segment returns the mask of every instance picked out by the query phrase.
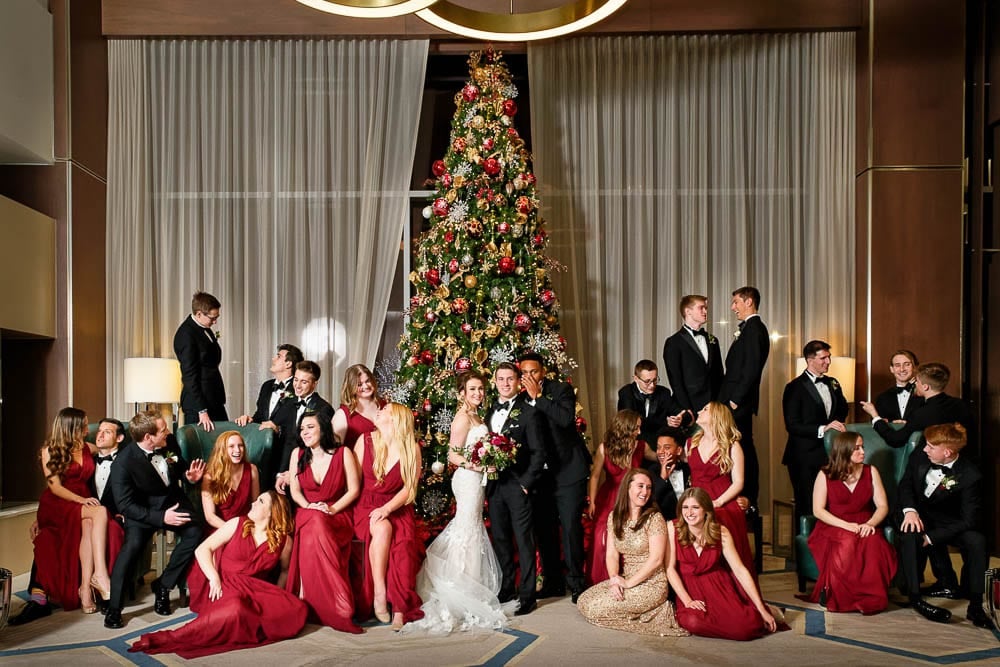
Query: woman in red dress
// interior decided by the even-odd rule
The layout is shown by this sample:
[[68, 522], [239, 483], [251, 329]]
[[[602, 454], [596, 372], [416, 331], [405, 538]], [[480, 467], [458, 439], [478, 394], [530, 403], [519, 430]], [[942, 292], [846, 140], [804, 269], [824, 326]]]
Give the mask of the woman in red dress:
[[762, 600], [753, 578], [737, 553], [729, 530], [717, 522], [712, 500], [703, 489], [691, 487], [682, 494], [679, 503], [681, 517], [668, 525], [669, 546], [667, 576], [676, 593], [678, 605], [676, 614], [679, 624], [693, 635], [738, 640], [752, 640], [777, 629], [775, 618]]
[[354, 511], [354, 536], [364, 542], [367, 556], [360, 599], [355, 597], [357, 617], [363, 621], [373, 615], [384, 623], [391, 621], [394, 629], [401, 629], [404, 623], [422, 618], [421, 601], [414, 588], [423, 548], [417, 537], [413, 504], [415, 499], [421, 468], [421, 457], [414, 435], [413, 415], [408, 407], [395, 403], [389, 403], [379, 411], [375, 421], [377, 431], [361, 436], [355, 446], [355, 455], [361, 463], [362, 477], [362, 495]]
[[712, 499], [718, 521], [729, 530], [738, 554], [755, 579], [756, 573], [749, 541], [745, 514], [737, 500], [744, 484], [744, 457], [740, 442], [740, 433], [737, 429], [729, 408], [717, 402], [709, 402], [697, 415], [696, 422], [701, 430], [694, 434], [688, 443], [687, 458], [691, 473], [691, 486], [703, 488]]
[[289, 469], [296, 471], [289, 485], [290, 494], [297, 507], [297, 527], [286, 589], [305, 601], [311, 613], [323, 624], [340, 631], [357, 634], [364, 631], [351, 620], [354, 612], [354, 601], [348, 574], [350, 547], [353, 531], [350, 515], [346, 511], [359, 495], [360, 483], [356, 460], [350, 448], [341, 445], [335, 440], [330, 422], [313, 412], [304, 412], [300, 422], [299, 446], [291, 455]]
[[378, 385], [370, 370], [364, 364], [356, 364], [347, 369], [341, 390], [341, 404], [334, 415], [333, 422], [334, 433], [338, 441], [353, 446], [363, 434], [373, 432], [375, 428], [374, 421], [379, 410], [385, 404], [378, 396]]
[[810, 599], [813, 603], [825, 599], [826, 610], [837, 612], [857, 611], [867, 615], [882, 611], [888, 606], [887, 591], [897, 568], [896, 554], [878, 528], [889, 512], [887, 498], [877, 469], [864, 464], [863, 438], [854, 432], [840, 432], [834, 439], [829, 462], [817, 476], [813, 493], [813, 513], [818, 521], [807, 542], [818, 566], [819, 577]]
[[295, 637], [306, 624], [307, 608], [300, 600], [269, 579], [280, 565], [282, 578], [290, 558], [293, 524], [287, 501], [274, 490], [259, 495], [246, 516], [230, 519], [196, 549], [197, 564], [209, 583], [202, 595], [195, 595], [192, 590], [191, 608], [198, 613], [197, 618], [178, 629], [144, 634], [129, 648], [129, 652], [175, 653], [189, 660], [226, 651], [260, 646]]
[[48, 486], [41, 496], [37, 512], [38, 534], [33, 542], [38, 582], [52, 600], [59, 602], [65, 610], [81, 608], [84, 613], [93, 613], [97, 610], [93, 590], [105, 600], [110, 599], [110, 580], [107, 564], [108, 511], [91, 493], [89, 482], [95, 471], [94, 447], [84, 441], [88, 431], [87, 415], [79, 409], [68, 407], [59, 411], [53, 423], [51, 433], [41, 451], [41, 462]]
[[[598, 446], [594, 454], [589, 483], [589, 499], [588, 516], [592, 519], [593, 536], [588, 555], [587, 577], [589, 586], [606, 580], [609, 576], [605, 562], [608, 517], [613, 509], [619, 486], [626, 473], [633, 468], [642, 468], [647, 449], [646, 442], [636, 439], [640, 431], [641, 421], [639, 414], [631, 410], [621, 410], [614, 416], [602, 442]], [[604, 479], [601, 483], [602, 471]]]
[[221, 433], [216, 440], [201, 482], [201, 495], [206, 524], [206, 535], [210, 534], [224, 525], [230, 519], [244, 515], [248, 512], [253, 501], [260, 493], [259, 475], [257, 467], [246, 459], [246, 445], [240, 433], [234, 430]]

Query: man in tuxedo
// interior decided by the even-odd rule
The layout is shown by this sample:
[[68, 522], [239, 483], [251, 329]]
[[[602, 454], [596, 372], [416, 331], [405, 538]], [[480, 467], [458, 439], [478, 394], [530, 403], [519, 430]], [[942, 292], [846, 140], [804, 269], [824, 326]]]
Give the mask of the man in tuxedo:
[[183, 321], [174, 335], [173, 348], [180, 365], [182, 378], [182, 389], [180, 402], [185, 424], [198, 423], [208, 432], [214, 429], [214, 421], [227, 421], [225, 388], [219, 368], [223, 355], [218, 340], [219, 335], [210, 328], [219, 320], [221, 304], [217, 298], [205, 292], [196, 292], [192, 299], [192, 314]]
[[278, 426], [274, 420], [274, 415], [280, 401], [292, 399], [295, 395], [293, 386], [293, 376], [297, 364], [305, 359], [299, 347], [289, 344], [282, 344], [277, 347], [277, 354], [271, 359], [270, 372], [273, 378], [262, 383], [256, 403], [256, 408], [253, 416], [243, 414], [235, 420], [238, 425], [244, 426], [252, 422], [260, 425], [260, 430], [268, 428], [278, 432]]
[[916, 394], [916, 373], [919, 363], [914, 353], [908, 350], [900, 349], [893, 353], [891, 357], [889, 370], [895, 379], [895, 385], [878, 395], [874, 402], [875, 412], [888, 421], [895, 423], [904, 422], [912, 418], [913, 414], [924, 402], [924, 398]]
[[[333, 420], [334, 408], [316, 392], [316, 387], [321, 376], [321, 369], [314, 361], [305, 360], [296, 364], [292, 382], [296, 400], [287, 402], [287, 406], [280, 409], [277, 417], [282, 443], [281, 447], [272, 448], [272, 456], [277, 473], [275, 488], [283, 494], [290, 481], [289, 468], [290, 456], [296, 445], [298, 439], [299, 423], [303, 414], [308, 411], [317, 413], [320, 419]], [[280, 457], [274, 458], [274, 451], [280, 452]]]
[[966, 573], [970, 599], [966, 617], [978, 627], [993, 628], [992, 621], [983, 609], [984, 577], [988, 561], [987, 543], [980, 526], [982, 476], [977, 465], [960, 453], [967, 441], [965, 428], [956, 423], [929, 426], [923, 431], [924, 449], [911, 454], [899, 486], [899, 496], [903, 514], [900, 530], [900, 564], [903, 570], [910, 602], [917, 612], [932, 621], [949, 622], [951, 614], [950, 610], [927, 603], [921, 596], [919, 581], [923, 551], [928, 555], [934, 572], [950, 572], [951, 580], [939, 580], [925, 592], [930, 596], [957, 598], [958, 581], [954, 577], [947, 548], [950, 544], [960, 548]]
[[[546, 469], [542, 474], [535, 497], [534, 512], [535, 527], [545, 582], [537, 598], [563, 596], [568, 585], [574, 604], [584, 589], [584, 558], [582, 516], [585, 504], [591, 457], [584, 441], [576, 428], [575, 393], [568, 384], [546, 378], [546, 370], [543, 359], [537, 353], [527, 353], [521, 357], [519, 364], [528, 405], [534, 407], [542, 420], [546, 437]], [[562, 549], [568, 573], [563, 577], [559, 543], [560, 527], [562, 535]]]
[[[499, 596], [501, 602], [509, 601], [517, 594], [519, 605], [515, 615], [526, 615], [535, 609], [536, 564], [533, 514], [531, 495], [541, 476], [545, 459], [544, 433], [534, 408], [528, 405], [526, 395], [520, 392], [520, 370], [512, 363], [504, 362], [497, 367], [493, 376], [499, 399], [486, 414], [485, 421], [491, 432], [504, 434], [519, 445], [516, 458], [512, 465], [499, 473], [497, 480], [489, 482], [487, 489], [488, 505], [494, 547], [502, 573], [502, 580]], [[520, 582], [515, 577], [514, 546], [516, 542], [520, 567]]]
[[758, 413], [761, 376], [769, 354], [770, 340], [767, 329], [757, 312], [760, 304], [760, 291], [751, 286], [743, 286], [732, 293], [731, 309], [739, 321], [738, 329], [726, 358], [726, 369], [718, 400], [732, 409], [736, 426], [741, 434], [740, 443], [744, 453], [745, 467], [743, 494], [747, 497], [753, 512], [757, 513], [759, 486], [759, 463], [753, 436], [753, 417]]
[[677, 516], [677, 508], [678, 500], [684, 490], [690, 486], [690, 468], [683, 458], [683, 433], [677, 429], [663, 426], [655, 437], [657, 461], [646, 464], [652, 478], [654, 498], [662, 514], [667, 521], [673, 521]]
[[823, 443], [825, 431], [832, 429], [843, 432], [846, 428], [843, 422], [848, 412], [848, 405], [839, 383], [835, 378], [826, 376], [832, 357], [829, 344], [819, 340], [811, 340], [803, 347], [803, 356], [806, 361], [806, 371], [786, 385], [782, 400], [783, 414], [788, 437], [782, 461], [783, 465], [787, 466], [794, 493], [795, 507], [795, 525], [799, 526], [799, 516], [812, 513], [812, 492], [817, 474], [828, 458]]
[[873, 426], [880, 436], [892, 447], [902, 447], [914, 432], [925, 430], [928, 426], [957, 422], [963, 425], [967, 432], [972, 429], [972, 413], [963, 400], [948, 395], [944, 392], [950, 379], [950, 370], [943, 364], [931, 362], [919, 366], [916, 373], [915, 390], [917, 396], [923, 398], [923, 404], [914, 410], [910, 418], [898, 430], [891, 427], [872, 403], [862, 402], [862, 407], [872, 418]]
[[666, 426], [679, 427], [688, 414], [675, 399], [669, 389], [658, 385], [658, 368], [654, 362], [645, 358], [635, 364], [633, 382], [622, 387], [618, 393], [617, 411], [629, 409], [641, 415], [640, 438], [653, 447], [658, 432]]
[[723, 367], [718, 340], [703, 328], [708, 318], [708, 298], [701, 295], [686, 295], [680, 300], [679, 309], [683, 322], [681, 329], [666, 339], [663, 351], [666, 372], [675, 398], [682, 407], [695, 415], [710, 401], [716, 400], [723, 380]]
[[169, 592], [184, 576], [194, 557], [194, 552], [202, 537], [203, 526], [182, 487], [182, 478], [192, 485], [199, 482], [204, 471], [204, 462], [199, 459], [188, 464], [178, 452], [166, 447], [168, 432], [166, 422], [154, 411], [140, 412], [130, 421], [129, 429], [133, 442], [121, 449], [111, 466], [110, 484], [118, 510], [125, 518], [125, 540], [111, 573], [111, 598], [104, 625], [113, 629], [125, 627], [121, 614], [127, 577], [156, 530], [161, 529], [171, 530], [179, 537], [167, 566], [159, 577], [150, 583], [155, 595], [154, 611], [160, 615], [171, 615]]

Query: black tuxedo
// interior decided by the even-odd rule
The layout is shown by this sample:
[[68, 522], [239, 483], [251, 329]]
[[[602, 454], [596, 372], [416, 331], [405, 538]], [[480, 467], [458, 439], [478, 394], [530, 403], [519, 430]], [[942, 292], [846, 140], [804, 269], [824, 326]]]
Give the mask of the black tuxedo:
[[276, 380], [272, 379], [265, 381], [261, 386], [256, 403], [256, 408], [252, 417], [252, 421], [259, 424], [267, 421], [273, 421], [277, 424], [274, 418], [282, 403], [294, 399], [294, 393], [291, 378], [279, 384], [285, 387], [284, 392], [290, 395], [280, 399], [272, 412], [270, 409], [270, 401], [274, 392], [275, 385], [278, 384]]
[[541, 395], [535, 399], [536, 412], [544, 425], [547, 470], [542, 474], [534, 500], [535, 533], [546, 579], [546, 586], [557, 589], [562, 587], [562, 566], [560, 556], [560, 525], [562, 530], [562, 551], [567, 567], [566, 583], [572, 591], [578, 592], [584, 589], [584, 558], [582, 518], [587, 492], [586, 486], [592, 457], [576, 428], [575, 413], [575, 395], [571, 385], [545, 379]]
[[[112, 465], [110, 484], [118, 510], [125, 518], [125, 540], [111, 574], [112, 586], [110, 608], [120, 611], [127, 577], [156, 530], [163, 529], [174, 531], [180, 538], [175, 546], [168, 565], [160, 577], [161, 586], [168, 590], [183, 578], [194, 557], [194, 552], [202, 537], [203, 523], [184, 491], [184, 475], [188, 465], [174, 446], [169, 445], [159, 450], [162, 456], [176, 461], [168, 465], [169, 484], [165, 484], [144, 451], [134, 442], [122, 447]], [[167, 526], [164, 521], [166, 511], [176, 504], [179, 510], [191, 514], [191, 520], [181, 527]]]
[[877, 396], [873, 402], [877, 412], [883, 418], [891, 422], [901, 420], [909, 421], [913, 416], [914, 412], [924, 403], [923, 397], [917, 396], [915, 390], [911, 390], [910, 396], [907, 401], [904, 414], [900, 414], [899, 407], [897, 386], [893, 386], [888, 389]]
[[[280, 402], [275, 412], [275, 423], [279, 426], [282, 445], [276, 448], [280, 455], [276, 460], [276, 467], [270, 471], [275, 474], [288, 470], [291, 454], [296, 446], [299, 428], [298, 409], [298, 398]], [[313, 392], [307, 399], [305, 409], [302, 414], [309, 412], [316, 412], [319, 419], [332, 420], [335, 411], [331, 404], [321, 397], [317, 392]], [[274, 457], [274, 449], [271, 456]]]
[[743, 492], [752, 506], [757, 506], [759, 486], [759, 463], [753, 436], [753, 416], [758, 413], [760, 399], [759, 392], [762, 373], [769, 354], [770, 340], [767, 329], [760, 317], [755, 315], [740, 323], [739, 335], [731, 345], [726, 358], [726, 370], [718, 400], [728, 406], [730, 402], [737, 404], [733, 414], [736, 425], [741, 434], [741, 444], [745, 460], [745, 479]]
[[[93, 457], [95, 461], [95, 474], [88, 480], [88, 485], [93, 496], [99, 499], [102, 505], [107, 508], [112, 518], [119, 513], [115, 502], [110, 475], [104, 487], [103, 493], [98, 494], [97, 481], [97, 469], [101, 464], [97, 463], [98, 454], [95, 453]], [[122, 446], [116, 452], [111, 455], [116, 458], [122, 447], [127, 446], [123, 440]], [[113, 466], [113, 462], [109, 465]]]
[[831, 411], [828, 415], [813, 379], [807, 372], [803, 373], [785, 386], [782, 402], [784, 419], [788, 437], [782, 461], [783, 465], [787, 466], [794, 491], [795, 501], [796, 526], [800, 515], [812, 513], [812, 491], [816, 476], [828, 457], [818, 428], [834, 421], [844, 421], [848, 412], [848, 404], [838, 383], [833, 379], [830, 388], [832, 403]]
[[177, 329], [173, 341], [173, 348], [180, 365], [182, 378], [182, 390], [180, 402], [186, 424], [198, 423], [198, 415], [201, 410], [207, 410], [209, 418], [215, 421], [226, 421], [228, 417], [225, 406], [226, 398], [222, 376], [219, 369], [222, 358], [221, 348], [213, 332], [197, 324], [189, 315]]
[[685, 327], [681, 329], [666, 339], [663, 350], [665, 368], [674, 396], [683, 408], [690, 410], [695, 414], [710, 401], [716, 400], [723, 382], [723, 365], [718, 341], [713, 335], [707, 339], [708, 349], [707, 363], [693, 337]]
[[950, 588], [958, 588], [947, 551], [948, 544], [958, 546], [962, 553], [971, 602], [981, 602], [984, 590], [984, 575], [988, 559], [986, 543], [980, 524], [982, 506], [981, 495], [982, 475], [976, 464], [965, 455], [960, 455], [942, 481], [929, 497], [925, 497], [926, 477], [932, 463], [924, 451], [916, 450], [911, 454], [899, 486], [900, 508], [915, 508], [924, 526], [924, 533], [899, 533], [900, 539], [901, 562], [911, 600], [919, 597], [920, 554], [925, 534], [932, 543], [927, 547], [934, 572], [952, 579], [940, 582]]
[[[500, 432], [520, 444], [514, 464], [499, 473], [497, 480], [489, 482], [487, 489], [488, 505], [494, 547], [503, 576], [499, 596], [505, 600], [510, 599], [516, 594], [524, 608], [535, 599], [536, 571], [533, 511], [530, 493], [535, 489], [542, 473], [545, 460], [545, 445], [543, 428], [535, 409], [526, 404], [526, 396], [523, 392], [513, 399], [513, 404]], [[515, 577], [514, 547], [516, 542], [520, 567], [520, 586]], [[487, 413], [485, 420], [488, 428], [492, 429], [492, 419], [497, 406], [493, 405]]]
[[[658, 385], [650, 395], [642, 393], [636, 383], [632, 382], [622, 387], [618, 392], [617, 410], [630, 409], [641, 416], [640, 438], [655, 449], [657, 432], [667, 425], [667, 418], [678, 414], [684, 409], [674, 397], [668, 388]], [[646, 408], [646, 401], [650, 402], [647, 415]]]
[[883, 439], [892, 447], [901, 447], [907, 442], [912, 434], [917, 431], [922, 431], [929, 426], [957, 422], [961, 423], [967, 430], [967, 437], [972, 438], [972, 414], [965, 402], [960, 399], [941, 393], [925, 400], [919, 408], [915, 409], [911, 417], [900, 429], [896, 430], [884, 420], [880, 420], [874, 423], [874, 428]]
[[[654, 499], [665, 520], [671, 521], [677, 518], [677, 511], [678, 497], [669, 480], [665, 480], [660, 477], [660, 465], [658, 461], [647, 462], [646, 467], [652, 479]], [[683, 474], [684, 488], [690, 487], [690, 469], [688, 463], [678, 460], [675, 465], [677, 470]]]

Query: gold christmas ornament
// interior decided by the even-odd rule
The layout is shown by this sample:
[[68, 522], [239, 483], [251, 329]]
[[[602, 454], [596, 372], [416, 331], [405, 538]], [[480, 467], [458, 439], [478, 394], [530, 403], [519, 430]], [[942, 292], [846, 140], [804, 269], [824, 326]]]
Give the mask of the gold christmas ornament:
[[482, 129], [485, 125], [485, 120], [481, 115], [477, 115], [472, 118], [470, 123], [473, 128], [478, 130]]
[[457, 192], [455, 189], [451, 189], [446, 192], [445, 198], [449, 203], [453, 203], [457, 198]]
[[466, 288], [471, 289], [475, 288], [477, 284], [477, 276], [469, 274], [464, 277], [464, 283]]
[[485, 363], [488, 358], [488, 354], [486, 350], [479, 347], [473, 354], [473, 358], [476, 363], [481, 364]]

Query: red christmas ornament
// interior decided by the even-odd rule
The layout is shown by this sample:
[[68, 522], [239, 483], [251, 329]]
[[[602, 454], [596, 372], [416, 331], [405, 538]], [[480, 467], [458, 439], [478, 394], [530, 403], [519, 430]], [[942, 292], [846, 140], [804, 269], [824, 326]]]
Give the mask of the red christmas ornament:
[[473, 330], [472, 324], [466, 322], [461, 324], [461, 331], [466, 335], [470, 335]]
[[438, 269], [432, 268], [427, 270], [425, 274], [425, 278], [429, 284], [433, 286], [437, 286], [440, 282], [440, 275]]
[[479, 94], [479, 89], [475, 85], [471, 84], [467, 84], [462, 90], [462, 94], [463, 98], [466, 102], [472, 102], [476, 100]]
[[445, 232], [444, 237], [443, 237], [445, 242], [450, 244], [454, 241], [455, 237], [454, 232], [450, 230], [449, 230]]
[[482, 147], [483, 151], [489, 151], [493, 149], [494, 145], [494, 140], [488, 136], [483, 142]]
[[447, 188], [452, 186], [453, 179], [450, 173], [445, 173], [440, 177], [442, 185]]
[[544, 230], [535, 234], [532, 239], [532, 243], [537, 247], [541, 247], [545, 242], [547, 234]]
[[498, 224], [498, 232], [502, 234], [508, 234], [511, 230], [511, 226], [507, 221], [503, 221]]
[[434, 360], [434, 354], [429, 350], [423, 350], [420, 354], [420, 362], [428, 366], [433, 364]]
[[579, 433], [585, 433], [587, 429], [587, 421], [582, 417], [576, 417], [575, 422], [576, 428]]
[[447, 172], [447, 168], [443, 160], [437, 160], [432, 163], [432, 172], [435, 177], [440, 177]]
[[455, 274], [459, 269], [459, 264], [458, 260], [453, 258], [449, 261], [448, 265], [448, 269], [451, 274]]
[[529, 184], [534, 185], [536, 182], [536, 178], [534, 174], [529, 172], [525, 177]]
[[527, 196], [521, 196], [517, 198], [515, 206], [518, 212], [527, 215], [531, 211], [533, 207], [531, 201]]
[[433, 323], [436, 319], [437, 316], [434, 310], [429, 309], [425, 311], [425, 320], [429, 323]]
[[558, 342], [560, 349], [561, 350], [565, 350], [566, 346], [566, 340], [563, 336], [559, 336], [558, 338]]
[[518, 108], [516, 102], [512, 99], [506, 99], [502, 104], [503, 113], [508, 116], [514, 116], [517, 112]]
[[460, 153], [465, 151], [466, 145], [466, 140], [462, 137], [457, 137], [453, 142], [453, 147], [455, 151]]
[[419, 306], [421, 302], [421, 298], [417, 295], [415, 295], [410, 298], [410, 302], [411, 308], [415, 308]]
[[458, 314], [462, 314], [466, 312], [468, 308], [467, 301], [463, 298], [459, 297], [452, 302], [451, 307], [453, 313]]
[[428, 399], [424, 399], [422, 407], [424, 412], [427, 413], [431, 412], [432, 408], [431, 401]]
[[499, 259], [498, 266], [499, 269], [502, 274], [508, 274], [513, 273], [516, 267], [516, 263], [512, 257], [504, 256]]
[[436, 198], [432, 205], [432, 212], [439, 217], [443, 217], [447, 215], [449, 209], [448, 202], [443, 198]]
[[554, 303], [556, 299], [555, 294], [551, 289], [543, 290], [539, 296], [540, 303], [545, 307], [550, 307]]
[[506, 199], [503, 194], [497, 192], [494, 196], [493, 201], [494, 205], [498, 207], [502, 207], [506, 206]]
[[527, 314], [520, 312], [514, 316], [514, 325], [517, 330], [523, 332], [527, 331], [531, 326], [531, 319]]
[[483, 161], [483, 169], [485, 173], [491, 176], [495, 176], [499, 173], [501, 168], [499, 163], [497, 159], [493, 158], [488, 158]]
[[414, 355], [409, 358], [407, 365], [410, 367], [416, 366], [420, 361], [419, 357], [416, 355]]
[[455, 369], [460, 372], [468, 371], [471, 367], [471, 362], [468, 358], [462, 357], [457, 360], [455, 365]]
[[508, 128], [507, 131], [508, 137], [513, 140], [519, 138], [519, 136], [518, 131], [514, 128]]

